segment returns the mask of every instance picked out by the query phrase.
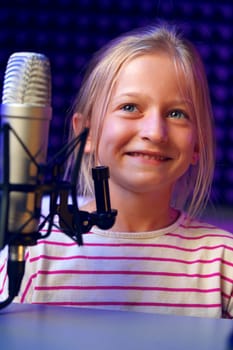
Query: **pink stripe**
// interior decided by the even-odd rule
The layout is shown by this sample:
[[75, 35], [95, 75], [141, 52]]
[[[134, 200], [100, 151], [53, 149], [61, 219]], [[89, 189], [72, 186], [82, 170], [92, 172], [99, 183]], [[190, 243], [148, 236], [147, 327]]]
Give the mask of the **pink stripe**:
[[187, 277], [191, 277], [191, 278], [195, 277], [206, 278], [215, 277], [219, 277], [221, 276], [219, 272], [214, 273], [210, 274], [194, 274], [178, 273], [162, 272], [140, 271], [124, 271], [114, 270], [112, 271], [96, 270], [53, 270], [55, 271], [48, 270], [40, 270], [36, 273], [44, 275], [69, 274], [81, 274], [81, 275], [85, 274], [87, 275], [94, 274], [98, 275], [99, 274], [103, 274], [110, 275], [108, 274], [117, 275], [139, 275], [160, 276], [166, 276]]
[[222, 279], [227, 281], [231, 283], [233, 283], [233, 279], [231, 279], [227, 277], [222, 275], [221, 277]]
[[37, 275], [37, 273], [36, 273], [32, 275], [31, 276], [28, 280], [28, 282], [25, 288], [23, 293], [22, 294], [20, 301], [22, 303], [23, 303], [29, 290], [29, 289], [31, 286], [33, 280]]
[[197, 240], [202, 238], [211, 237], [218, 237], [222, 238], [223, 237], [228, 238], [233, 240], [233, 233], [230, 237], [230, 235], [211, 234], [205, 234], [198, 236], [187, 236], [179, 234], [171, 233], [167, 233], [166, 236], [178, 237], [183, 239], [190, 240]]
[[69, 242], [71, 243], [63, 242], [51, 241], [42, 239], [38, 241], [37, 244], [37, 245], [44, 244], [48, 245], [61, 246], [66, 246], [64, 247], [71, 246], [77, 246], [77, 243], [75, 242]]
[[[64, 234], [63, 233], [62, 229], [56, 228], [54, 225], [51, 232], [52, 233], [60, 233]], [[45, 233], [47, 233], [48, 230], [44, 228], [43, 227], [40, 231], [40, 232]], [[86, 233], [85, 232], [85, 236], [87, 234], [95, 234], [91, 231]]]
[[103, 274], [110, 275], [119, 275], [117, 274], [126, 275], [143, 275], [148, 276], [146, 275], [155, 276], [161, 276], [182, 277], [189, 277], [193, 278], [194, 277], [203, 278], [218, 277], [231, 283], [233, 283], [233, 280], [227, 277], [222, 275], [218, 272], [210, 274], [197, 274], [175, 273], [166, 272], [142, 271], [124, 271], [112, 270], [114, 271], [95, 270], [89, 271], [91, 270], [58, 270], [54, 271], [48, 270], [40, 270], [39, 269], [38, 274], [46, 275], [63, 274], [81, 274], [81, 275], [85, 274], [90, 275], [90, 274], [97, 275], [105, 275]]
[[225, 298], [229, 300], [231, 297], [232, 296], [225, 294], [227, 293], [222, 292], [221, 294], [223, 298]]
[[[209, 247], [210, 246], [202, 246], [195, 248], [188, 248], [180, 247], [172, 245], [164, 244], [147, 244], [133, 243], [135, 244], [129, 243], [116, 244], [114, 243], [111, 244], [107, 243], [86, 243], [84, 240], [84, 244], [85, 246], [96, 247], [145, 247], [143, 248], [151, 247], [164, 248], [169, 249], [173, 249], [182, 251], [193, 252], [205, 249], [208, 250], [212, 250], [220, 248], [223, 248], [228, 249], [233, 251], [233, 248], [223, 244], [218, 245]], [[66, 246], [64, 247], [71, 246], [77, 246], [77, 243], [65, 243], [53, 241], [49, 241], [43, 240], [44, 241], [39, 241], [38, 244], [45, 244], [59, 246]]]
[[29, 257], [29, 251], [26, 251], [25, 256], [25, 261], [27, 261]]
[[[102, 271], [79, 271], [71, 270], [49, 271], [45, 271], [41, 270], [31, 276], [28, 280], [28, 282], [24, 291], [21, 298], [21, 302], [25, 302], [24, 301], [29, 290], [31, 286], [33, 280], [37, 275], [38, 274], [46, 275], [67, 274], [107, 274], [125, 274], [130, 275], [135, 274], [154, 275], [181, 276], [194, 277], [196, 276], [202, 278], [206, 278], [219, 276], [220, 274], [218, 273], [206, 275], [192, 274], [194, 275], [182, 274], [161, 273], [147, 272], [146, 273], [139, 271], [140, 272], [115, 271], [111, 272], [107, 271], [108, 272]], [[218, 289], [212, 289], [204, 291], [200, 290], [197, 289], [198, 290], [197, 291], [205, 293], [218, 291]], [[53, 286], [55, 287], [48, 287], [48, 289], [59, 289], [59, 288], [63, 289], [63, 287], [57, 287]], [[34, 289], [39, 290], [46, 289], [46, 287], [37, 287]], [[76, 288], [78, 287], [73, 287], [71, 286], [67, 288]], [[183, 291], [189, 291], [188, 289], [183, 289]], [[191, 289], [189, 290], [191, 291], [195, 291], [196, 289]], [[170, 290], [169, 288], [165, 289], [164, 287], [164, 290]], [[156, 290], [159, 290], [158, 286]], [[98, 287], [93, 287], [96, 288]], [[123, 286], [122, 289], [124, 288]], [[61, 305], [63, 304], [62, 302]]]
[[233, 263], [228, 262], [230, 261], [222, 260], [222, 263], [227, 264], [225, 265], [233, 266]]
[[139, 257], [131, 256], [133, 257], [121, 256], [93, 256], [77, 255], [65, 257], [59, 256], [51, 256], [43, 254], [42, 254], [38, 256], [30, 259], [30, 262], [34, 262], [43, 259], [52, 260], [56, 261], [57, 260], [63, 261], [68, 260], [85, 259], [92, 260], [129, 260], [150, 261], [171, 262], [176, 262], [185, 264], [189, 265], [198, 263], [209, 264], [207, 263], [212, 263], [220, 261], [224, 264], [226, 264], [233, 267], [233, 263], [232, 263], [222, 260], [219, 258], [208, 260], [196, 259], [198, 260], [188, 261], [180, 259], [161, 258], [153, 257]]
[[0, 273], [3, 271], [7, 264], [7, 259], [4, 259], [4, 261], [0, 268]]
[[3, 280], [3, 284], [1, 289], [0, 290], [0, 294], [2, 294], [5, 288], [5, 286], [7, 279], [8, 276], [7, 273], [6, 273]]
[[[3, 281], [3, 282], [2, 286], [0, 290], [0, 294], [2, 294], [4, 290], [8, 275], [7, 274], [7, 268], [4, 276]], [[7, 259], [5, 259], [3, 264], [0, 269], [0, 273], [4, 273], [3, 272], [6, 267], [7, 263]]]
[[205, 289], [191, 288], [172, 288], [152, 287], [148, 287], [142, 286], [144, 287], [136, 286], [38, 286], [34, 289], [39, 291], [50, 290], [129, 290], [150, 291], [154, 291], [175, 292], [193, 292], [204, 293], [208, 293], [221, 292], [220, 288], [209, 289], [203, 290]]
[[192, 304], [172, 303], [160, 303], [146, 302], [142, 303], [132, 302], [111, 302], [107, 301], [109, 302], [48, 302], [42, 303], [38, 302], [34, 304], [39, 304], [67, 306], [140, 306], [144, 307], [147, 306], [168, 307], [172, 307], [193, 308], [217, 308], [221, 307], [221, 304]]
[[37, 273], [31, 276], [31, 277], [28, 282], [27, 286], [25, 290], [25, 295], [31, 284], [33, 279], [38, 275], [36, 274], [46, 275], [59, 275], [63, 274], [65, 275], [69, 274], [84, 275], [84, 274], [89, 275], [91, 274], [96, 275], [130, 275], [161, 276], [182, 277], [187, 277], [191, 278], [195, 277], [202, 278], [219, 277], [224, 280], [229, 281], [227, 282], [233, 283], [233, 280], [220, 274], [221, 273], [203, 274], [192, 274], [178, 273], [162, 272], [140, 271], [115, 271], [117, 270], [110, 271], [106, 271], [98, 270], [100, 271], [92, 270], [94, 271], [86, 270], [58, 270], [54, 271], [48, 270], [39, 270]]

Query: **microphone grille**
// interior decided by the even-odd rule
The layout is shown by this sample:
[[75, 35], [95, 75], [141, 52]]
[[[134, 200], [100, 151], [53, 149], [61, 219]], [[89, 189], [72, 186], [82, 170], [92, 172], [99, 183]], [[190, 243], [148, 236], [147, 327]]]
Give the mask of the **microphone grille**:
[[4, 77], [2, 100], [2, 104], [24, 104], [44, 106], [51, 106], [51, 80], [50, 63], [46, 56], [42, 54], [27, 52], [19, 52], [11, 55], [8, 61], [6, 71]]

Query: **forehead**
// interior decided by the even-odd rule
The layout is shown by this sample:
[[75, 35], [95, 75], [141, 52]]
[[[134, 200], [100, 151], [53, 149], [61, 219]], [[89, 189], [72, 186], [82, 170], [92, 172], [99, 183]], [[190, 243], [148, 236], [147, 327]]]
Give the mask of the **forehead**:
[[129, 90], [145, 91], [152, 88], [156, 90], [161, 89], [167, 89], [168, 93], [174, 91], [181, 93], [183, 96], [187, 86], [187, 81], [184, 77], [184, 73], [174, 59], [164, 52], [155, 52], [157, 53], [144, 54], [133, 58], [124, 63], [120, 70], [115, 78], [115, 82], [113, 87], [112, 96], [119, 92], [123, 93]]

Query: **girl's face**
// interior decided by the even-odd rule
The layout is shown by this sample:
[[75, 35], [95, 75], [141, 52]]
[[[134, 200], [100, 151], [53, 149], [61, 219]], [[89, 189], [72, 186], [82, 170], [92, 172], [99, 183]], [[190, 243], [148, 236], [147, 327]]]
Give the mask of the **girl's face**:
[[125, 65], [121, 71], [116, 83], [103, 124], [103, 128], [99, 143], [98, 154], [99, 164], [110, 166], [110, 181], [111, 189], [122, 190], [138, 193], [156, 193], [165, 191], [171, 193], [174, 184], [184, 174], [191, 164], [195, 164], [198, 157], [194, 122], [189, 112], [188, 101], [185, 101], [180, 91], [180, 84], [184, 84], [182, 76], [178, 76], [173, 63], [167, 54], [157, 53], [137, 57]]

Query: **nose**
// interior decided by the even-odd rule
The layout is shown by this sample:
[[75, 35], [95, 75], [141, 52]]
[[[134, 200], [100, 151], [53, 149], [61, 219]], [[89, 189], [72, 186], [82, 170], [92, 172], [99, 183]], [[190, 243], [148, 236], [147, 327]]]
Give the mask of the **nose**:
[[143, 118], [139, 121], [141, 121], [140, 129], [139, 134], [140, 132], [140, 137], [144, 139], [145, 140], [149, 140], [154, 143], [163, 143], [167, 142], [168, 137], [168, 133], [166, 119], [159, 110], [151, 110], [144, 114]]

